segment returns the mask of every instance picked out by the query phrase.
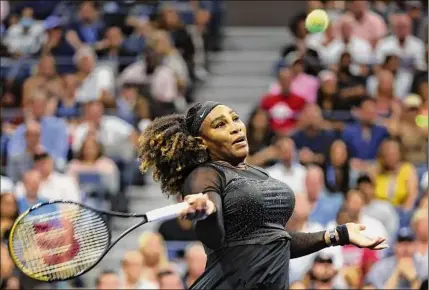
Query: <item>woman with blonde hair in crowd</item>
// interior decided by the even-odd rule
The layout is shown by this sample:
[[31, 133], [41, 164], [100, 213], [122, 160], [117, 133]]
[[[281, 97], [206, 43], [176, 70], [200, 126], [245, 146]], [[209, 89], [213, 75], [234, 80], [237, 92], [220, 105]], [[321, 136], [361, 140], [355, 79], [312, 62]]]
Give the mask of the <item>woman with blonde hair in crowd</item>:
[[143, 257], [143, 268], [142, 277], [146, 280], [157, 283], [157, 275], [160, 271], [169, 267], [169, 264], [166, 246], [163, 238], [159, 233], [147, 231], [142, 234], [139, 239], [139, 250]]

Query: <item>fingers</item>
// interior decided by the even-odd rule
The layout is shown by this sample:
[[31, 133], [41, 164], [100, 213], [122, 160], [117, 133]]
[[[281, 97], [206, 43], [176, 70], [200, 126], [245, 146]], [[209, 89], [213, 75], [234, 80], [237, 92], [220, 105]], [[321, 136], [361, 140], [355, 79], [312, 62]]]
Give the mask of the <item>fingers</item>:
[[389, 247], [387, 243], [386, 242], [386, 238], [380, 237], [378, 237], [378, 238], [372, 241], [371, 242], [367, 247], [374, 250], [380, 250], [385, 249]]
[[181, 219], [197, 220], [204, 219], [207, 215], [207, 205], [208, 199], [204, 194], [200, 193], [199, 194], [189, 195], [184, 198], [185, 202], [187, 202], [189, 205], [188, 209], [183, 210], [180, 215]]

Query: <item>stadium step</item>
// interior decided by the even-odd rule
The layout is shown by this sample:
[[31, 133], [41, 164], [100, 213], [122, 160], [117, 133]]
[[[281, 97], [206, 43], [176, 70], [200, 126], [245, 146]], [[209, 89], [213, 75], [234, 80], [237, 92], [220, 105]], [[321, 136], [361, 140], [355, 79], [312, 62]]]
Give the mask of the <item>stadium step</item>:
[[263, 75], [255, 76], [249, 76], [235, 75], [231, 76], [225, 75], [219, 75], [210, 77], [205, 84], [205, 88], [210, 89], [226, 88], [241, 89], [245, 88], [248, 89], [259, 88], [264, 87], [268, 87], [268, 85], [273, 79], [269, 76], [261, 76]]
[[233, 76], [237, 75], [244, 76], [254, 76], [269, 75], [272, 69], [270, 66], [256, 65], [253, 63], [244, 62], [237, 66], [233, 66], [228, 62], [214, 62], [210, 67], [210, 72], [212, 77], [219, 76]]

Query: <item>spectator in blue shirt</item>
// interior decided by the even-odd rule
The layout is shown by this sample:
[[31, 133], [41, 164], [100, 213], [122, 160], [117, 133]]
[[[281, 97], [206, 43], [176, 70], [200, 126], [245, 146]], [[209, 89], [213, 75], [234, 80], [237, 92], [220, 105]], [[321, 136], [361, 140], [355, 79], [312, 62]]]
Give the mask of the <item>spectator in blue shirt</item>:
[[[48, 99], [46, 95], [43, 91], [35, 91], [31, 99], [31, 104], [29, 112], [30, 118], [39, 122], [41, 126], [41, 144], [46, 151], [54, 158], [56, 167], [60, 170], [63, 170], [66, 163], [69, 148], [68, 137], [68, 130], [66, 122], [62, 119], [51, 116], [47, 116], [46, 112]], [[19, 126], [11, 137], [8, 146], [8, 158], [9, 158], [15, 155], [22, 155], [26, 150], [27, 142], [25, 136], [26, 126], [23, 124]]]
[[25, 196], [18, 198], [18, 209], [20, 214], [22, 213], [32, 206], [38, 203], [43, 202], [47, 202], [48, 200], [40, 198], [38, 196], [39, 189], [41, 181], [41, 176], [39, 172], [35, 170], [30, 170], [25, 173], [23, 177], [23, 183], [25, 190]]
[[331, 221], [336, 219], [337, 214], [340, 210], [344, 200], [344, 196], [341, 194], [337, 194], [327, 193], [324, 187], [324, 176], [323, 172], [321, 168], [313, 165], [308, 167], [305, 182], [307, 198], [313, 208], [309, 217], [309, 221], [321, 224], [321, 225], [325, 226]]
[[378, 289], [418, 289], [421, 282], [428, 277], [427, 268], [427, 259], [416, 259], [415, 255], [416, 251], [414, 233], [408, 228], [401, 228], [398, 233], [397, 242], [394, 248], [394, 255], [385, 258], [376, 263], [368, 274], [365, 282], [372, 284]]
[[74, 39], [79, 38], [77, 40], [90, 45], [95, 44], [103, 38], [105, 29], [105, 24], [99, 16], [100, 12], [94, 1], [83, 1], [79, 7], [79, 17], [77, 21], [71, 24], [67, 33], [69, 38], [70, 36]]
[[342, 139], [346, 144], [351, 158], [357, 159], [358, 162], [353, 163], [363, 164], [362, 161], [372, 161], [376, 159], [377, 152], [379, 147], [385, 138], [389, 137], [388, 130], [384, 127], [376, 124], [377, 114], [375, 100], [370, 98], [364, 98], [360, 104], [360, 107], [358, 111], [359, 122], [346, 126], [343, 132]]
[[8, 176], [15, 182], [20, 181], [24, 173], [29, 170], [33, 167], [33, 162], [34, 156], [41, 147], [40, 141], [41, 129], [40, 123], [34, 121], [30, 121], [25, 124], [25, 151], [17, 154], [10, 155], [6, 167], [6, 171]]
[[292, 136], [298, 150], [301, 163], [305, 164], [314, 163], [322, 166], [325, 162], [325, 156], [328, 155], [329, 149], [332, 143], [335, 139], [334, 133], [330, 131], [323, 129], [323, 124], [324, 122], [320, 108], [314, 104], [307, 104], [300, 116], [300, 121], [298, 125], [300, 129], [295, 132]]

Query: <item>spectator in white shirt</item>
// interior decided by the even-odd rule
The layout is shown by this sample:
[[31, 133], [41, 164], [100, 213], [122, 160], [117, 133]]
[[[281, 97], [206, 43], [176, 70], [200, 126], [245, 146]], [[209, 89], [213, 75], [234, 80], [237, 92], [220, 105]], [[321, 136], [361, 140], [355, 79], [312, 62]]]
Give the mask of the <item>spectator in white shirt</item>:
[[394, 207], [389, 201], [376, 199], [374, 197], [374, 193], [375, 189], [374, 184], [370, 177], [366, 175], [361, 175], [357, 180], [357, 188], [363, 195], [365, 204], [362, 209], [362, 213], [367, 216], [371, 217], [377, 220], [382, 223], [386, 230], [388, 234], [388, 238], [394, 239], [396, 235], [399, 228], [399, 218], [396, 211]]
[[[353, 20], [346, 18], [339, 24], [339, 35], [333, 38], [334, 30], [332, 24], [324, 34], [315, 34], [308, 37], [307, 43], [315, 49], [317, 49], [319, 56], [324, 64], [328, 66], [338, 64], [341, 56], [343, 52], [348, 51], [352, 58], [354, 63], [359, 64], [370, 64], [372, 60], [371, 59], [372, 48], [369, 42], [365, 39], [353, 34]], [[330, 37], [332, 41], [329, 41]]]
[[149, 42], [149, 46], [154, 49], [156, 56], [160, 59], [163, 64], [171, 69], [174, 73], [179, 89], [182, 93], [184, 95], [187, 89], [190, 84], [190, 80], [188, 68], [184, 60], [179, 52], [175, 49], [168, 33], [164, 31], [156, 31], [152, 36]]
[[112, 105], [113, 99], [112, 95], [114, 91], [115, 78], [111, 67], [104, 65], [96, 65], [97, 57], [93, 50], [88, 46], [81, 46], [76, 52], [73, 58], [74, 63], [78, 70], [76, 74], [80, 84], [76, 91], [76, 99], [78, 102], [85, 103], [94, 100], [102, 100], [107, 105]]
[[344, 205], [350, 218], [354, 221], [358, 223], [366, 225], [367, 227], [364, 233], [370, 237], [376, 237], [380, 236], [384, 237], [388, 237], [388, 233], [385, 227], [381, 222], [374, 218], [366, 214], [362, 211], [365, 205], [365, 199], [364, 195], [360, 191], [354, 190], [350, 190], [347, 194], [347, 196], [344, 202]]
[[9, 52], [13, 53], [20, 56], [22, 55], [27, 56], [35, 54], [41, 49], [42, 44], [43, 40], [44, 30], [43, 24], [33, 18], [34, 12], [32, 8], [27, 7], [22, 10], [21, 17], [20, 21], [16, 24], [14, 24], [8, 28], [4, 41], [5, 44], [8, 48]]
[[105, 270], [97, 276], [95, 284], [97, 290], [106, 289], [120, 289], [120, 279], [118, 274], [114, 271], [109, 270]]
[[380, 64], [386, 59], [386, 54], [397, 53], [401, 60], [401, 66], [406, 69], [410, 70], [417, 69], [424, 70], [426, 69], [425, 54], [425, 46], [422, 40], [412, 35], [412, 24], [408, 15], [404, 14], [399, 14], [392, 17], [393, 34], [382, 39], [378, 44], [375, 51], [376, 55], [377, 63]]
[[276, 142], [277, 147], [278, 145], [280, 157], [279, 155], [280, 162], [273, 166], [268, 168], [267, 169], [268, 174], [272, 177], [281, 181], [285, 183], [296, 193], [303, 193], [305, 189], [305, 185], [306, 169], [300, 164], [296, 160], [296, 154], [295, 143], [290, 137], [282, 136]]
[[0, 193], [2, 193], [13, 192], [14, 188], [14, 182], [8, 177], [1, 175], [0, 178], [0, 183], [1, 185], [0, 190], [1, 188]]
[[[400, 59], [398, 55], [394, 53], [386, 53], [382, 69], [388, 71], [392, 73], [394, 78], [394, 96], [402, 100], [410, 93], [413, 81], [413, 74], [409, 71], [400, 67]], [[379, 85], [379, 79], [381, 74], [380, 73], [370, 76], [367, 80], [366, 86], [369, 95], [373, 97], [377, 97], [377, 89]]]
[[74, 154], [78, 154], [85, 139], [88, 134], [92, 134], [96, 136], [98, 140], [102, 145], [106, 156], [115, 160], [119, 160], [127, 162], [133, 161], [135, 157], [135, 149], [138, 142], [138, 135], [132, 126], [125, 121], [115, 116], [104, 115], [104, 108], [102, 103], [98, 101], [93, 101], [85, 104], [84, 109], [83, 122], [76, 128], [73, 136], [72, 147]]
[[[54, 171], [54, 162], [50, 155], [44, 151], [35, 155], [34, 160], [34, 167], [41, 175], [42, 180], [39, 189], [39, 198], [49, 200], [60, 199], [64, 199], [79, 202], [81, 202], [81, 193], [78, 185], [73, 178]], [[18, 182], [16, 189], [16, 193], [19, 198], [25, 196], [25, 188], [22, 182]]]
[[124, 256], [121, 264], [123, 276], [122, 289], [159, 289], [158, 285], [149, 281], [145, 279], [142, 274], [144, 269], [143, 258], [142, 254], [137, 251], [127, 251]]
[[33, 169], [28, 171], [24, 175], [22, 180], [25, 191], [25, 196], [20, 197], [17, 201], [18, 203], [19, 213], [21, 214], [29, 208], [35, 204], [43, 202], [47, 202], [49, 200], [39, 198], [39, 192], [41, 180], [41, 175], [39, 171]]
[[338, 27], [341, 27], [343, 21], [352, 21], [353, 25], [353, 35], [361, 38], [366, 40], [370, 43], [372, 47], [375, 47], [379, 39], [385, 36], [387, 32], [387, 28], [385, 22], [381, 16], [376, 13], [371, 11], [368, 2], [369, 1], [356, 0], [352, 1], [345, 1], [347, 6], [347, 11], [337, 22]]

